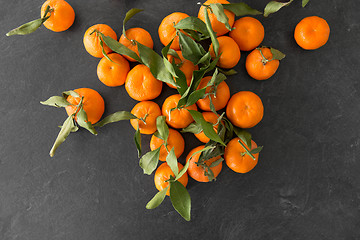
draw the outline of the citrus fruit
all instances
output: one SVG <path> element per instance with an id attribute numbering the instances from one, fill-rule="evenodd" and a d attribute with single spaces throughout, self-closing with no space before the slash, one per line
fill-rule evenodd
<path id="1" fill-rule="evenodd" d="M 170 179 L 170 175 L 174 177 L 175 177 L 174 174 L 171 169 L 166 162 L 164 162 L 158 167 L 155 173 L 154 180 L 155 185 L 158 190 L 160 191 L 166 188 L 169 184 L 170 183 L 166 181 L 169 179 Z M 185 188 L 188 182 L 188 177 L 187 173 L 183 173 L 185 174 L 178 180 Z M 183 165 L 179 163 L 178 162 L 178 166 L 179 172 L 183 167 Z M 170 196 L 170 188 L 169 188 L 166 193 L 166 195 Z"/>
<path id="2" fill-rule="evenodd" d="M 144 101 L 137 103 L 131 111 L 132 114 L 139 118 L 142 118 L 144 121 L 137 119 L 131 119 L 130 122 L 133 127 L 136 131 L 139 126 L 140 133 L 143 134 L 152 134 L 157 130 L 156 121 L 157 117 L 161 115 L 161 111 L 160 108 L 157 103 L 150 101 Z"/>
<path id="3" fill-rule="evenodd" d="M 174 148 L 174 152 L 176 157 L 179 158 L 182 154 L 184 150 L 185 144 L 185 142 L 181 134 L 177 131 L 173 129 L 169 129 L 169 135 L 167 141 L 167 145 L 168 152 L 166 149 L 163 144 L 164 142 L 165 141 L 153 135 L 150 142 L 150 149 L 153 150 L 158 149 L 161 145 L 159 160 L 164 161 L 165 161 L 169 151 L 170 152 L 172 148 Z"/>
<path id="4" fill-rule="evenodd" d="M 235 21 L 233 28 L 234 28 L 229 34 L 230 37 L 235 40 L 235 41 L 238 45 L 241 51 L 250 51 L 254 49 L 260 45 L 264 38 L 264 34 L 265 34 L 264 28 L 260 21 L 252 17 L 243 17 Z"/>
<path id="5" fill-rule="evenodd" d="M 215 113 L 211 112 L 203 112 L 202 115 L 205 120 L 206 121 L 212 124 L 216 124 L 218 120 L 218 116 Z M 201 131 L 200 133 L 196 134 L 194 134 L 197 139 L 202 142 L 205 143 L 209 142 L 210 139 Z M 218 124 L 214 126 L 214 129 L 217 133 L 218 126 Z"/>
<path id="6" fill-rule="evenodd" d="M 219 59 L 216 65 L 222 68 L 232 68 L 236 66 L 240 59 L 241 55 L 240 49 L 239 48 L 236 42 L 231 38 L 227 36 L 222 36 L 217 38 L 217 39 L 219 43 L 219 49 L 218 54 L 221 54 Z M 214 60 L 215 54 L 213 48 L 213 44 L 211 44 L 210 47 L 210 52 L 211 56 Z"/>
<path id="7" fill-rule="evenodd" d="M 57 32 L 61 32 L 66 30 L 71 27 L 73 23 L 75 18 L 75 14 L 74 10 L 71 6 L 70 4 L 63 0 L 48 0 L 42 5 L 41 10 L 41 17 L 44 17 L 45 12 L 48 6 L 50 6 L 50 13 L 48 13 L 47 16 L 51 15 L 50 16 L 43 24 L 45 27 L 52 31 Z"/>
<path id="8" fill-rule="evenodd" d="M 270 49 L 265 47 L 262 47 L 264 48 L 255 49 L 247 56 L 245 65 L 248 73 L 251 77 L 257 80 L 265 80 L 269 78 L 274 75 L 277 70 L 279 66 L 279 60 L 275 59 L 273 59 L 273 54 L 272 54 Z"/>
<path id="9" fill-rule="evenodd" d="M 222 82 L 218 85 L 215 93 L 216 97 L 215 98 L 213 94 L 210 95 L 211 99 L 216 111 L 225 108 L 229 100 L 230 96 L 230 91 L 228 86 L 224 80 L 223 82 Z M 197 106 L 204 111 L 211 111 L 210 106 L 210 101 L 209 96 L 206 96 L 206 97 L 197 101 Z M 212 78 L 211 76 L 207 76 L 202 79 L 198 87 L 198 89 L 200 89 L 206 87 L 208 83 L 211 79 Z M 211 86 L 206 88 L 206 93 L 208 93 L 213 90 L 213 86 L 212 88 Z"/>
<path id="10" fill-rule="evenodd" d="M 130 71 L 130 67 L 128 61 L 123 57 L 119 54 L 115 53 L 112 53 L 107 56 L 114 62 L 109 61 L 106 57 L 103 57 L 100 61 L 97 67 L 97 75 L 100 81 L 107 86 L 112 87 L 120 86 L 124 84 L 128 73 Z"/>
<path id="11" fill-rule="evenodd" d="M 85 35 L 84 33 L 83 41 L 86 51 L 91 55 L 95 57 L 100 58 L 104 57 L 103 53 L 102 52 L 102 48 L 100 44 L 99 35 L 96 31 L 98 31 L 102 33 L 106 36 L 113 38 L 115 40 L 117 40 L 117 36 L 113 29 L 107 25 L 105 24 L 98 24 L 93 26 L 92 26 L 86 30 Z M 107 54 L 113 51 L 104 43 L 104 50 Z"/>

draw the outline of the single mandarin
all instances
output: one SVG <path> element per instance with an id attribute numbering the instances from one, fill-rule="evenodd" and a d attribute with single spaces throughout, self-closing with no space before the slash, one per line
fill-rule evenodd
<path id="1" fill-rule="evenodd" d="M 229 168 L 238 173 L 246 173 L 253 169 L 257 164 L 258 162 L 259 153 L 253 154 L 251 154 L 255 157 L 255 161 L 247 154 L 245 149 L 243 147 L 239 142 L 240 141 L 246 146 L 243 141 L 238 138 L 233 138 L 227 145 L 225 149 L 224 158 L 226 163 Z M 253 149 L 257 148 L 257 147 L 256 143 L 252 140 L 251 141 L 251 147 L 250 151 Z"/>
<path id="2" fill-rule="evenodd" d="M 86 30 L 85 35 L 84 33 L 83 41 L 86 51 L 91 55 L 95 57 L 100 58 L 104 57 L 103 53 L 102 52 L 102 48 L 100 44 L 99 35 L 96 31 L 98 31 L 102 33 L 106 36 L 113 38 L 115 40 L 117 40 L 117 36 L 113 29 L 107 25 L 105 24 L 98 24 L 93 26 L 92 26 Z M 104 51 L 108 54 L 113 51 L 104 43 L 103 45 L 104 47 Z"/>
<path id="3" fill-rule="evenodd" d="M 187 109 L 192 110 L 197 110 L 197 108 L 195 104 L 192 105 L 184 108 L 179 109 L 175 109 L 181 97 L 180 94 L 174 94 L 176 95 L 172 95 L 165 99 L 165 100 L 162 107 L 162 115 L 166 116 L 166 120 L 167 124 L 174 128 L 184 128 L 194 121 L 191 115 L 188 111 Z"/>
<path id="4" fill-rule="evenodd" d="M 114 62 L 109 61 L 106 57 L 103 57 L 100 61 L 97 67 L 97 75 L 100 81 L 107 86 L 112 87 L 120 86 L 124 84 L 128 73 L 130 70 L 130 66 L 127 60 L 119 54 L 115 53 L 112 53 L 107 56 Z"/>
<path id="5" fill-rule="evenodd" d="M 265 34 L 264 28 L 260 21 L 252 17 L 243 17 L 235 21 L 233 28 L 234 28 L 229 34 L 230 37 L 235 40 L 235 41 L 238 45 L 241 51 L 250 51 L 254 49 L 260 45 L 264 38 L 264 34 Z"/>
<path id="6" fill-rule="evenodd" d="M 250 128 L 256 125 L 262 120 L 264 111 L 263 105 L 261 100 L 258 95 L 252 92 L 248 91 L 240 91 L 232 96 L 229 101 L 226 110 L 226 114 L 231 123 L 236 126 L 242 128 Z"/>
<path id="7" fill-rule="evenodd" d="M 154 99 L 159 96 L 162 90 L 162 82 L 156 79 L 152 74 L 149 68 L 142 64 L 140 64 L 131 69 L 127 76 L 125 84 L 125 88 L 128 93 L 130 97 L 138 101 L 143 101 L 150 100 Z"/>
<path id="8" fill-rule="evenodd" d="M 81 88 L 73 90 L 81 96 L 79 97 L 83 97 L 83 108 L 87 115 L 88 121 L 92 124 L 94 124 L 100 120 L 104 112 L 105 106 L 104 101 L 101 95 L 96 91 L 92 89 L 88 88 Z M 65 108 L 67 113 L 69 116 L 75 113 L 77 109 L 77 105 L 81 102 L 81 98 L 77 97 L 73 97 L 71 95 L 67 97 L 67 101 L 73 105 L 70 105 Z M 76 121 L 76 116 L 75 119 Z"/>
<path id="9" fill-rule="evenodd" d="M 228 86 L 224 80 L 223 82 L 222 82 L 218 85 L 215 93 L 216 97 L 212 94 L 210 95 L 211 99 L 216 111 L 225 108 L 230 98 L 230 91 Z M 210 106 L 210 101 L 209 96 L 206 96 L 206 97 L 197 101 L 197 106 L 204 111 L 211 111 Z M 211 79 L 213 77 L 209 76 L 206 76 L 208 77 L 203 78 L 200 83 L 198 87 L 198 89 L 200 89 L 206 87 L 208 83 Z M 206 88 L 206 93 L 213 91 L 213 86 L 212 88 L 211 86 Z"/>
<path id="10" fill-rule="evenodd" d="M 221 54 L 218 62 L 217 65 L 218 66 L 222 68 L 232 68 L 236 66 L 240 59 L 241 55 L 240 49 L 239 48 L 236 42 L 231 38 L 227 36 L 222 36 L 217 38 L 217 39 L 219 43 L 219 49 L 218 54 Z M 210 53 L 213 60 L 216 56 L 213 48 L 213 44 L 211 44 L 210 47 Z"/>
<path id="11" fill-rule="evenodd" d="M 166 162 L 164 162 L 158 167 L 155 173 L 154 180 L 155 185 L 158 190 L 160 191 L 166 188 L 169 184 L 170 183 L 166 181 L 170 179 L 170 175 L 174 177 L 176 177 L 175 176 L 171 169 Z M 185 187 L 186 187 L 188 182 L 188 176 L 186 172 L 185 172 L 183 176 L 177 180 Z M 183 167 L 183 165 L 179 163 L 178 162 L 178 166 L 179 172 Z M 169 188 L 166 193 L 167 196 L 170 196 L 170 188 Z"/>
<path id="12" fill-rule="evenodd" d="M 229 32 L 229 29 L 226 28 L 225 24 L 218 21 L 216 15 L 208 10 L 207 10 L 212 28 L 213 28 L 214 32 L 216 32 L 217 36 L 221 36 Z M 224 11 L 225 15 L 228 17 L 228 21 L 231 28 L 232 27 L 234 23 L 235 19 L 235 14 L 230 11 L 225 9 Z M 229 2 L 225 0 L 209 0 L 204 3 L 204 5 L 209 5 L 213 3 L 228 4 L 229 4 Z M 205 7 L 201 6 L 198 13 L 198 18 L 205 22 L 205 16 L 204 11 Z"/>
<path id="13" fill-rule="evenodd" d="M 169 151 L 170 152 L 172 148 L 174 148 L 174 152 L 176 157 L 179 158 L 182 154 L 184 150 L 185 146 L 185 142 L 181 134 L 177 131 L 173 129 L 169 129 L 169 135 L 167 141 L 167 148 L 168 152 L 163 144 L 164 142 L 165 141 L 153 135 L 150 142 L 150 150 L 154 150 L 160 147 L 160 153 L 159 160 L 164 161 L 165 161 Z"/>
<path id="14" fill-rule="evenodd" d="M 205 170 L 203 166 L 199 166 L 195 163 L 199 160 L 201 153 L 198 153 L 193 156 L 192 155 L 198 151 L 202 150 L 204 147 L 204 145 L 195 148 L 190 151 L 186 159 L 186 161 L 190 161 L 189 167 L 187 172 L 190 177 L 199 182 L 209 182 L 209 178 L 205 174 Z M 204 162 L 209 168 L 213 173 L 215 178 L 218 176 L 222 169 L 222 163 L 221 161 L 218 165 L 211 167 L 210 167 L 212 163 L 220 159 L 221 157 L 222 156 L 218 156 L 213 158 L 209 159 Z"/>
<path id="15" fill-rule="evenodd" d="M 156 122 L 157 116 L 161 116 L 161 112 L 160 108 L 157 103 L 150 101 L 144 101 L 137 103 L 132 110 L 131 113 L 137 117 L 143 119 L 144 121 L 137 119 L 131 119 L 130 122 L 131 124 L 136 131 L 139 126 L 140 133 L 143 134 L 153 134 L 157 129 Z"/>
<path id="16" fill-rule="evenodd" d="M 61 32 L 66 30 L 71 27 L 74 22 L 75 17 L 75 13 L 73 8 L 72 8 L 70 4 L 63 0 L 48 0 L 42 5 L 41 10 L 41 17 L 44 17 L 45 12 L 48 6 L 50 6 L 50 13 L 48 13 L 47 16 L 51 15 L 50 16 L 43 24 L 45 27 L 52 31 L 57 32 Z"/>
<path id="17" fill-rule="evenodd" d="M 154 44 L 151 36 L 149 32 L 142 28 L 131 28 L 127 30 L 126 29 L 125 35 L 126 33 L 126 37 L 123 35 L 120 36 L 119 42 L 128 48 L 133 51 L 139 56 L 138 47 L 136 43 L 136 42 L 140 42 L 139 43 L 152 49 Z M 125 55 L 123 56 L 128 60 L 132 62 L 136 62 L 136 60 L 132 58 Z"/>
<path id="18" fill-rule="evenodd" d="M 264 80 L 268 79 L 275 74 L 279 66 L 279 60 L 275 59 L 273 59 L 273 54 L 272 54 L 270 49 L 265 47 L 257 49 L 255 49 L 247 56 L 245 65 L 248 73 L 251 77 L 257 80 Z"/>

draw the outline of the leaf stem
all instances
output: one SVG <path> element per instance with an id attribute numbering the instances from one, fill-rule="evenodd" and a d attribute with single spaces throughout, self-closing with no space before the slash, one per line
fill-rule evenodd
<path id="1" fill-rule="evenodd" d="M 269 60 L 263 55 L 263 53 L 261 49 L 263 48 L 257 48 L 259 51 L 263 59 L 262 60 L 263 65 L 266 65 L 269 61 L 273 61 L 271 60 L 273 59 Z"/>
<path id="2" fill-rule="evenodd" d="M 248 154 L 253 160 L 257 160 L 256 159 L 247 148 L 239 139 L 238 141 L 242 146 L 245 150 L 247 152 L 244 154 Z M 242 155 L 243 153 L 241 155 L 243 156 L 245 155 Z"/>

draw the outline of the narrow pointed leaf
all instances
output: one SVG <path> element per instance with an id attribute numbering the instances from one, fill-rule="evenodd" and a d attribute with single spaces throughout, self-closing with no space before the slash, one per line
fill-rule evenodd
<path id="1" fill-rule="evenodd" d="M 198 90 L 193 91 L 189 96 L 186 103 L 186 107 L 189 106 L 190 106 L 194 104 L 200 99 L 204 98 L 206 90 L 206 87 Z"/>
<path id="2" fill-rule="evenodd" d="M 134 139 L 138 154 L 139 159 L 140 158 L 142 153 L 141 139 L 141 135 L 139 127 L 139 125 L 134 135 Z"/>
<path id="3" fill-rule="evenodd" d="M 170 197 L 172 204 L 174 208 L 186 221 L 190 221 L 191 217 L 190 213 L 191 211 L 191 199 L 189 194 L 187 190 L 180 182 L 176 181 L 172 182 L 170 182 Z"/>
<path id="4" fill-rule="evenodd" d="M 247 145 L 250 150 L 251 148 L 251 141 L 252 137 L 250 133 L 248 131 L 240 129 L 236 127 L 233 127 L 233 129 L 235 133 L 237 136 L 238 137 Z"/>
<path id="5" fill-rule="evenodd" d="M 273 56 L 272 59 L 280 60 L 284 59 L 286 55 L 280 51 L 276 49 L 272 48 L 270 48 L 270 50 Z"/>
<path id="6" fill-rule="evenodd" d="M 209 167 L 212 168 L 217 166 L 222 162 L 225 160 L 223 158 L 219 158 L 219 159 L 211 163 Z"/>
<path id="7" fill-rule="evenodd" d="M 247 147 L 247 146 L 244 145 L 241 140 L 238 140 L 238 141 L 243 148 L 246 152 L 246 154 L 248 154 L 253 160 L 257 160 L 256 159 L 252 154 Z"/>
<path id="8" fill-rule="evenodd" d="M 223 8 L 228 10 L 232 12 L 237 16 L 253 15 L 257 15 L 262 14 L 262 12 L 252 8 L 248 5 L 246 3 L 240 2 L 240 3 L 222 4 Z"/>
<path id="9" fill-rule="evenodd" d="M 105 52 L 104 45 L 103 41 L 101 37 L 99 37 L 99 40 L 103 56 L 108 60 L 113 63 L 115 62 L 108 56 L 109 55 Z"/>
<path id="10" fill-rule="evenodd" d="M 129 112 L 125 111 L 118 111 L 120 112 L 116 112 L 106 117 L 101 121 L 94 125 L 94 126 L 98 127 L 102 127 L 107 124 L 116 122 L 124 120 L 137 119 L 137 117 Z"/>
<path id="11" fill-rule="evenodd" d="M 218 56 L 219 47 L 219 43 L 217 39 L 216 33 L 213 31 L 209 17 L 208 12 L 206 8 L 204 8 L 205 21 L 207 29 L 211 38 L 212 43 L 213 45 L 213 49 L 216 57 L 217 56 Z"/>
<path id="12" fill-rule="evenodd" d="M 192 123 L 187 127 L 181 130 L 183 131 L 180 132 L 184 133 L 187 132 L 191 133 L 196 134 L 200 133 L 202 130 L 201 125 L 198 123 L 194 122 Z"/>
<path id="13" fill-rule="evenodd" d="M 6 34 L 6 36 L 21 35 L 26 35 L 35 32 L 43 23 L 43 19 L 40 18 L 24 24 L 10 31 Z"/>
<path id="14" fill-rule="evenodd" d="M 168 61 L 167 56 L 171 45 L 174 39 L 175 38 L 173 38 L 168 45 L 167 45 L 162 49 L 163 61 L 166 68 L 170 73 L 173 77 L 178 78 L 177 74 L 176 73 L 173 65 Z"/>
<path id="15" fill-rule="evenodd" d="M 125 25 L 133 16 L 142 11 L 144 10 L 142 9 L 133 8 L 131 9 L 127 12 L 125 17 L 123 21 L 123 33 L 122 33 L 126 38 L 126 34 Z"/>
<path id="16" fill-rule="evenodd" d="M 45 101 L 43 101 L 39 102 L 43 105 L 51 106 L 60 108 L 61 107 L 65 107 L 69 105 L 72 105 L 62 96 L 53 96 L 51 97 Z"/>
<path id="17" fill-rule="evenodd" d="M 144 174 L 151 175 L 152 173 L 156 168 L 158 164 L 160 151 L 160 147 L 143 155 L 139 163 L 140 166 L 143 170 Z"/>
<path id="18" fill-rule="evenodd" d="M 178 22 L 175 26 L 176 29 L 182 29 L 193 30 L 201 33 L 205 36 L 209 36 L 209 34 L 206 25 L 203 21 L 196 17 L 190 16 Z"/>
<path id="19" fill-rule="evenodd" d="M 157 131 L 161 137 L 166 143 L 169 135 L 169 129 L 167 125 L 165 120 L 165 116 L 158 116 L 156 120 Z"/>
<path id="20" fill-rule="evenodd" d="M 303 8 L 308 4 L 309 0 L 302 0 L 302 6 Z"/>
<path id="21" fill-rule="evenodd" d="M 282 8 L 289 5 L 289 4 L 293 2 L 293 0 L 291 0 L 287 2 L 284 2 L 270 1 L 266 6 L 264 10 L 264 17 L 268 17 L 270 14 L 275 13 L 281 9 Z"/>
<path id="22" fill-rule="evenodd" d="M 72 90 L 68 90 L 70 91 L 66 91 L 62 93 L 63 96 L 66 100 L 68 96 L 71 96 L 75 98 L 80 98 L 81 96 L 76 92 Z"/>
<path id="23" fill-rule="evenodd" d="M 97 135 L 97 131 L 96 131 L 91 123 L 91 122 L 88 121 L 88 118 L 86 113 L 83 108 L 82 106 L 76 115 L 76 120 L 78 124 L 82 127 L 86 129 L 90 132 L 95 135 Z"/>
<path id="24" fill-rule="evenodd" d="M 260 146 L 256 148 L 251 150 L 250 152 L 253 154 L 256 154 L 262 151 L 263 147 L 264 146 Z"/>
<path id="25" fill-rule="evenodd" d="M 199 61 L 203 56 L 206 53 L 202 46 L 194 41 L 194 40 L 180 31 L 178 31 L 179 37 L 179 42 L 182 53 L 184 58 L 189 60 L 195 64 L 193 65 L 197 65 Z"/>
<path id="26" fill-rule="evenodd" d="M 64 122 L 58 135 L 50 151 L 50 156 L 53 157 L 57 149 L 66 139 L 75 125 L 73 119 L 74 115 L 70 115 Z"/>
<path id="27" fill-rule="evenodd" d="M 225 75 L 228 76 L 234 75 L 238 73 L 236 70 L 232 69 L 228 70 L 224 70 L 219 68 L 219 71 Z"/>
<path id="28" fill-rule="evenodd" d="M 175 177 L 177 177 L 179 172 L 177 159 L 174 151 L 174 146 L 168 154 L 166 158 L 166 161 L 173 173 L 174 173 Z"/>
<path id="29" fill-rule="evenodd" d="M 231 26 L 229 24 L 229 20 L 227 16 L 224 11 L 223 5 L 219 3 L 211 3 L 210 6 L 212 10 L 212 11 L 215 15 L 216 16 L 218 21 L 225 24 L 226 28 L 230 31 L 232 30 Z"/>
<path id="30" fill-rule="evenodd" d="M 146 208 L 149 209 L 153 209 L 157 207 L 162 203 L 165 198 L 166 194 L 167 191 L 170 186 L 169 184 L 167 187 L 160 191 L 147 203 Z"/>

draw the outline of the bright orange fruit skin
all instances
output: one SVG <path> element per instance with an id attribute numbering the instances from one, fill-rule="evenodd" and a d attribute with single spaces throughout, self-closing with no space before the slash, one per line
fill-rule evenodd
<path id="1" fill-rule="evenodd" d="M 171 174 L 174 178 L 175 177 L 174 174 L 171 169 L 166 162 L 164 162 L 158 167 L 155 173 L 154 180 L 155 185 L 158 190 L 160 191 L 167 187 L 169 184 L 170 183 L 165 181 L 169 179 Z M 188 177 L 187 173 L 183 173 L 185 174 L 178 180 L 185 188 L 187 185 L 188 181 Z M 178 162 L 178 166 L 179 172 L 183 167 L 183 165 L 179 163 Z M 170 188 L 169 188 L 166 193 L 167 196 L 170 196 Z"/>
<path id="2" fill-rule="evenodd" d="M 217 18 L 214 13 L 211 13 L 209 9 L 208 11 L 207 9 L 211 25 L 214 31 L 216 32 L 217 36 L 221 36 L 229 32 L 229 31 L 224 24 L 218 21 Z M 235 19 L 235 14 L 225 9 L 224 12 L 228 18 L 229 20 L 229 25 L 232 27 L 234 23 Z M 204 5 L 209 5 L 212 3 L 218 3 L 225 4 L 229 4 L 229 2 L 225 0 L 209 0 L 205 2 Z M 204 6 L 201 6 L 198 13 L 198 18 L 205 22 Z"/>
<path id="3" fill-rule="evenodd" d="M 140 134 L 152 134 L 157 130 L 156 123 L 156 117 L 161 116 L 161 112 L 160 108 L 157 103 L 150 101 L 143 101 L 138 103 L 134 106 L 134 107 L 131 112 L 134 115 L 139 118 L 143 118 L 144 119 L 146 115 L 145 123 L 141 120 L 135 119 L 131 119 L 130 122 L 132 126 L 136 131 L 139 125 Z"/>
<path id="4" fill-rule="evenodd" d="M 216 111 L 225 108 L 230 98 L 230 91 L 228 86 L 224 80 L 223 82 L 222 82 L 218 85 L 216 93 L 216 99 L 213 94 L 210 96 L 211 98 Z M 204 111 L 211 111 L 210 106 L 210 101 L 209 96 L 206 97 L 197 101 L 197 106 Z M 198 87 L 198 89 L 204 88 L 211 79 L 211 76 L 207 76 L 202 79 Z M 206 93 L 210 93 L 211 87 L 207 87 L 206 89 Z"/>
<path id="5" fill-rule="evenodd" d="M 114 62 L 109 61 L 106 57 L 103 57 L 100 61 L 97 67 L 97 74 L 100 81 L 107 86 L 112 87 L 120 86 L 124 84 L 128 73 L 130 70 L 130 66 L 127 60 L 119 54 L 115 53 L 112 53 L 107 56 Z"/>
<path id="6" fill-rule="evenodd" d="M 228 118 L 232 123 L 234 125 L 241 128 L 250 128 L 256 125 L 262 120 L 264 112 L 264 108 L 261 100 L 259 96 L 252 92 L 248 91 L 240 91 L 232 96 L 229 101 L 226 110 L 226 114 Z"/>
<path id="7" fill-rule="evenodd" d="M 162 107 L 162 115 L 166 116 L 166 120 L 167 124 L 174 128 L 184 128 L 194 121 L 191 115 L 186 109 L 193 110 L 197 110 L 197 108 L 195 104 L 192 105 L 185 108 L 180 109 L 176 109 L 170 112 L 170 110 L 176 107 L 181 97 L 180 94 L 174 94 L 176 95 L 172 95 L 165 99 L 165 100 Z"/>
<path id="8" fill-rule="evenodd" d="M 190 16 L 186 14 L 179 12 L 174 12 L 163 19 L 158 29 L 158 32 L 161 43 L 165 46 L 169 44 L 174 37 L 174 40 L 171 45 L 170 48 L 176 50 L 180 50 L 179 42 L 179 38 L 176 34 L 176 30 L 174 27 L 179 21 Z"/>
<path id="9" fill-rule="evenodd" d="M 43 25 L 50 30 L 56 32 L 61 32 L 66 30 L 71 27 L 73 23 L 75 18 L 75 14 L 74 10 L 71 6 L 70 4 L 63 0 L 48 0 L 42 5 L 41 10 L 41 17 L 43 17 L 45 13 L 46 8 L 50 5 L 51 13 L 51 14 L 49 18 L 45 21 Z M 46 15 L 49 16 L 49 13 Z"/>
<path id="10" fill-rule="evenodd" d="M 119 42 L 128 48 L 133 51 L 138 55 L 139 55 L 138 48 L 139 47 L 130 40 L 133 40 L 139 42 L 139 43 L 152 49 L 154 44 L 151 36 L 149 32 L 142 28 L 131 28 L 127 30 L 126 31 L 126 37 L 123 35 L 120 36 Z M 136 60 L 132 58 L 125 55 L 123 56 L 128 60 L 132 62 L 136 62 Z"/>
<path id="11" fill-rule="evenodd" d="M 259 49 L 255 49 L 247 56 L 245 65 L 248 73 L 251 77 L 257 80 L 264 80 L 268 79 L 275 74 L 279 66 L 279 60 L 273 59 L 275 60 L 271 60 L 273 56 L 269 48 L 261 48 L 261 50 L 265 58 L 272 61 L 268 61 L 267 63 L 263 63 L 263 58 L 261 54 Z"/>
<path id="12" fill-rule="evenodd" d="M 224 158 L 226 163 L 229 168 L 238 173 L 246 173 L 253 169 L 257 164 L 258 162 L 259 153 L 254 154 L 252 155 L 256 158 L 255 159 L 254 161 L 248 154 L 247 155 L 245 150 L 238 141 L 241 138 L 234 138 L 228 143 L 226 148 L 225 149 Z M 251 150 L 257 148 L 257 144 L 252 140 L 251 141 Z M 242 143 L 244 143 L 243 140 Z"/>
<path id="13" fill-rule="evenodd" d="M 184 150 L 185 146 L 185 142 L 181 134 L 177 131 L 173 129 L 169 129 L 169 134 L 167 142 L 167 148 L 169 152 L 170 152 L 172 148 L 174 148 L 174 152 L 176 157 L 179 158 L 182 154 Z M 153 135 L 150 142 L 150 149 L 153 150 L 158 149 L 161 145 L 159 160 L 164 161 L 166 161 L 166 158 L 168 154 L 165 147 L 162 145 L 164 142 L 163 140 Z"/>
<path id="14" fill-rule="evenodd" d="M 307 17 L 301 20 L 297 25 L 294 33 L 294 37 L 298 45 L 304 49 L 309 50 L 314 50 L 319 48 L 326 44 L 329 38 L 330 32 L 330 28 L 328 24 L 324 19 L 317 16 L 310 16 L 312 17 Z"/>
<path id="15" fill-rule="evenodd" d="M 213 124 L 217 123 L 218 117 L 215 113 L 211 112 L 203 112 L 202 114 L 205 120 L 205 121 L 209 122 Z M 202 130 L 200 133 L 196 134 L 194 134 L 197 139 L 202 142 L 205 143 L 209 142 L 210 140 L 203 132 Z M 214 126 L 214 129 L 217 133 L 218 126 L 218 124 Z"/>
<path id="16" fill-rule="evenodd" d="M 108 36 L 114 39 L 115 40 L 117 40 L 117 36 L 115 32 L 112 28 L 105 24 L 98 24 L 93 26 L 92 26 L 86 30 L 83 39 L 84 46 L 87 52 L 91 55 L 95 57 L 100 58 L 104 57 L 100 43 L 99 38 L 97 33 L 95 31 L 92 35 L 91 33 L 95 30 L 97 30 L 102 33 L 106 36 Z M 104 51 L 108 54 L 113 51 L 105 44 L 104 45 Z"/>
<path id="17" fill-rule="evenodd" d="M 92 89 L 88 88 L 81 88 L 73 90 L 77 93 L 82 97 L 83 97 L 83 108 L 87 115 L 88 119 L 88 121 L 92 124 L 94 124 L 100 120 L 102 115 L 103 115 L 105 108 L 105 104 L 103 99 L 101 95 L 96 91 Z M 68 96 L 67 101 L 75 106 L 70 105 L 65 108 L 67 113 L 69 116 L 75 113 L 76 109 L 77 109 L 76 105 L 80 104 L 81 98 L 75 98 L 71 96 Z"/>
<path id="18" fill-rule="evenodd" d="M 227 36 L 221 36 L 217 38 L 217 39 L 219 43 L 219 49 L 218 53 L 221 54 L 219 59 L 216 65 L 222 68 L 227 68 L 227 69 L 235 67 L 238 63 L 240 59 L 241 55 L 240 49 L 239 48 L 236 42 L 231 38 Z M 210 48 L 210 53 L 212 58 L 214 59 L 215 57 L 215 53 L 213 49 L 213 45 L 211 43 Z"/>
<path id="19" fill-rule="evenodd" d="M 156 79 L 152 74 L 149 68 L 142 64 L 140 64 L 131 69 L 127 76 L 125 84 L 125 88 L 128 93 L 130 97 L 138 101 L 143 101 L 150 100 L 154 99 L 159 96 L 162 90 L 162 82 Z"/>
<path id="20" fill-rule="evenodd" d="M 199 182 L 209 182 L 209 180 L 207 176 L 205 176 L 205 172 L 204 169 L 196 164 L 199 158 L 201 153 L 199 153 L 195 155 L 190 159 L 190 158 L 195 152 L 199 151 L 204 148 L 204 145 L 195 148 L 190 151 L 186 159 L 186 161 L 190 161 L 189 167 L 187 172 L 190 177 Z M 217 166 L 209 168 L 211 169 L 213 173 L 215 178 L 218 176 L 222 169 L 222 162 L 217 165 Z M 219 159 L 222 156 L 218 156 L 205 161 L 206 165 L 209 166 L 215 161 Z"/>

